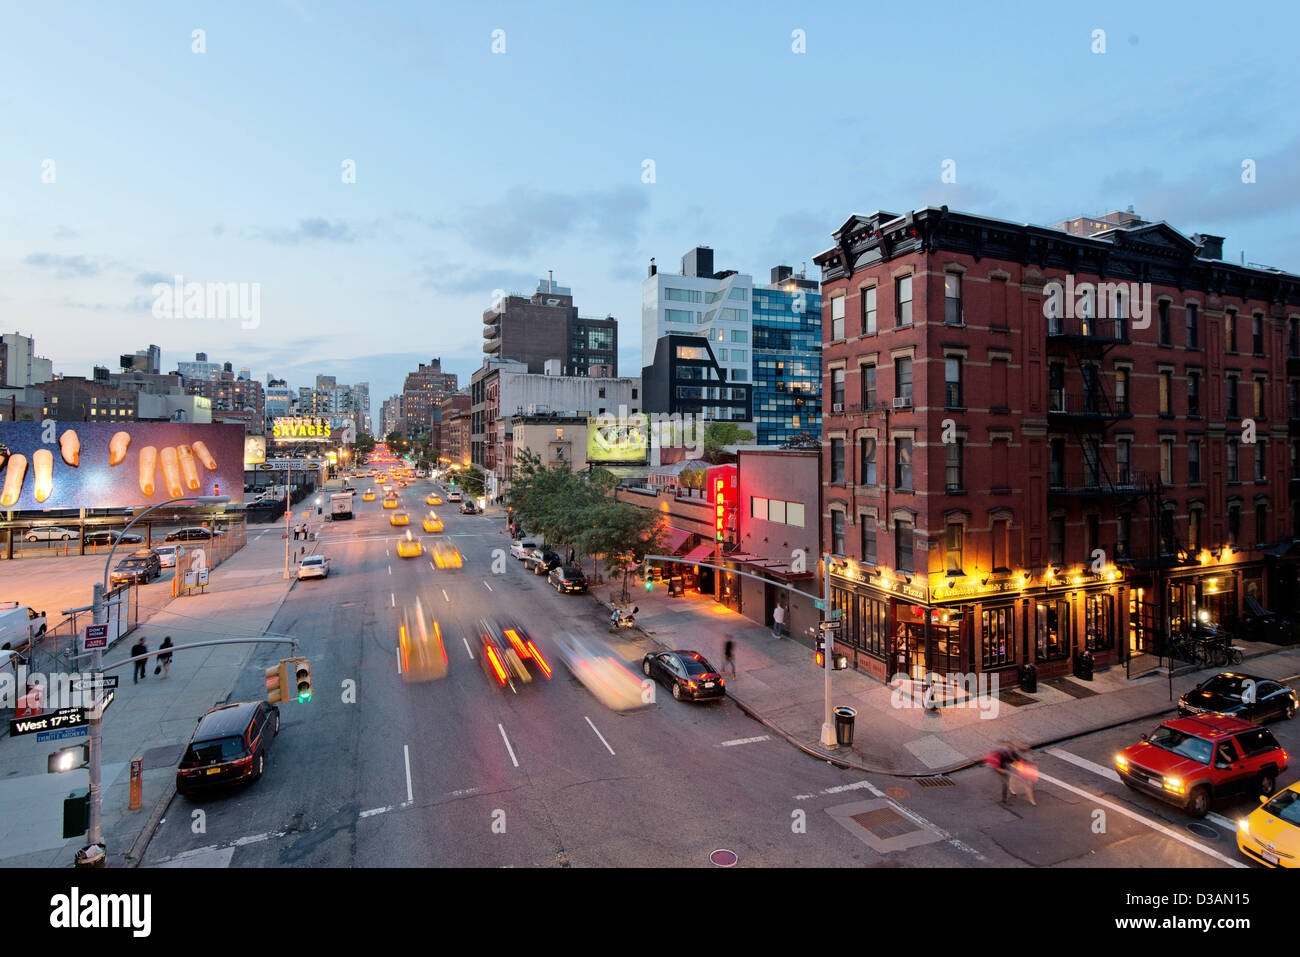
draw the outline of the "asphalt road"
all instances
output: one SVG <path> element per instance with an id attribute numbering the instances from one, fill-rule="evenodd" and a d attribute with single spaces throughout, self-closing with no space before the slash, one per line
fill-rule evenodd
<path id="1" fill-rule="evenodd" d="M 607 710 L 565 672 L 550 636 L 563 630 L 599 638 L 605 629 L 601 609 L 589 596 L 560 595 L 512 558 L 493 555 L 509 547 L 500 516 L 461 516 L 450 502 L 435 508 L 467 561 L 462 569 L 435 570 L 420 523 L 430 482 L 421 479 L 401 494 L 426 555 L 399 559 L 388 512 L 356 497 L 354 521 L 323 525 L 318 550 L 332 558 L 329 579 L 296 583 L 270 629 L 299 637 L 312 665 L 314 700 L 281 705 L 282 723 L 264 778 L 246 788 L 199 799 L 175 798 L 147 853 L 144 864 L 200 864 L 212 866 L 708 866 L 710 852 L 727 848 L 748 866 L 1228 866 L 1239 861 L 1230 824 L 1252 801 L 1215 809 L 1218 816 L 1198 824 L 1106 777 L 1112 754 L 1150 727 L 1125 728 L 1089 737 L 1042 756 L 1038 805 L 997 803 L 997 781 L 982 768 L 952 776 L 941 786 L 844 771 L 800 753 L 727 701 L 685 704 L 661 693 L 652 707 L 624 715 Z M 519 620 L 549 657 L 556 675 L 513 690 L 491 683 L 480 667 L 473 623 L 479 616 Z M 417 600 L 441 626 L 450 664 L 445 678 L 407 684 L 398 673 L 398 625 Z M 265 690 L 262 670 L 280 655 L 269 648 L 238 681 L 231 700 L 259 699 Z M 1292 755 L 1300 749 L 1295 724 L 1273 728 Z"/>

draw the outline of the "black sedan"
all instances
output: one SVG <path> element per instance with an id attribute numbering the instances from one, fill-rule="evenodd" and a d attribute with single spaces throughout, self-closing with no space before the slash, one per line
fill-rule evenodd
<path id="1" fill-rule="evenodd" d="M 686 650 L 646 654 L 643 662 L 643 673 L 671 690 L 674 698 L 678 700 L 698 700 L 723 697 L 725 693 L 725 682 L 720 673 L 698 652 Z"/>
<path id="2" fill-rule="evenodd" d="M 524 558 L 524 567 L 539 576 L 547 575 L 551 569 L 562 565 L 563 561 L 558 554 L 551 550 L 545 549 L 534 549 Z"/>
<path id="3" fill-rule="evenodd" d="M 1181 717 L 1204 712 L 1222 712 L 1255 723 L 1281 718 L 1290 719 L 1296 714 L 1298 701 L 1296 691 L 1276 680 L 1239 673 L 1228 672 L 1215 675 L 1180 697 L 1178 709 Z"/>
<path id="4" fill-rule="evenodd" d="M 587 591 L 589 583 L 581 569 L 574 566 L 565 566 L 561 565 L 550 569 L 548 580 L 559 593 L 579 593 Z"/>
<path id="5" fill-rule="evenodd" d="M 94 546 L 105 545 L 113 545 L 115 542 L 120 545 L 142 544 L 143 539 L 140 535 L 133 533 L 122 534 L 112 530 L 88 531 L 84 538 L 85 544 Z"/>
<path id="6" fill-rule="evenodd" d="M 161 565 L 159 555 L 151 550 L 146 552 L 134 554 L 121 560 L 111 574 L 111 583 L 116 584 L 124 583 L 143 584 L 161 576 Z"/>

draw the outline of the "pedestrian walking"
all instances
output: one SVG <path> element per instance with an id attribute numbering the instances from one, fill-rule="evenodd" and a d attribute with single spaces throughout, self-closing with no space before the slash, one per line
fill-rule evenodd
<path id="1" fill-rule="evenodd" d="M 155 670 L 156 675 L 160 667 L 164 679 L 169 677 L 169 670 L 172 657 L 172 653 L 165 650 L 173 647 L 171 636 L 166 636 L 160 646 L 160 653 L 158 657 L 159 665 Z"/>
<path id="2" fill-rule="evenodd" d="M 783 638 L 784 612 L 784 607 L 778 602 L 773 611 L 773 635 L 779 638 Z"/>
<path id="3" fill-rule="evenodd" d="M 734 648 L 734 643 L 731 639 L 727 639 L 724 645 L 724 671 L 730 667 L 731 673 L 735 678 L 736 672 L 733 654 Z"/>
<path id="4" fill-rule="evenodd" d="M 133 683 L 137 683 L 141 679 L 147 677 L 147 659 L 142 658 L 134 662 Z M 131 657 L 135 658 L 148 654 L 147 642 L 142 638 L 131 647 Z"/>
<path id="5" fill-rule="evenodd" d="M 1026 746 L 1020 743 L 1015 743 L 1011 748 L 1012 761 L 1010 766 L 1011 778 L 1009 778 L 1011 793 L 1015 795 L 1014 781 L 1017 777 L 1023 782 L 1029 802 L 1036 807 L 1036 801 L 1034 797 L 1033 785 L 1038 777 L 1038 771 L 1036 765 L 1029 759 Z"/>
<path id="6" fill-rule="evenodd" d="M 1008 744 L 1004 744 L 985 755 L 984 763 L 999 775 L 1001 782 L 1001 803 L 1009 803 L 1009 797 L 1015 794 L 1011 781 L 1011 765 L 1015 760 L 1011 748 Z"/>

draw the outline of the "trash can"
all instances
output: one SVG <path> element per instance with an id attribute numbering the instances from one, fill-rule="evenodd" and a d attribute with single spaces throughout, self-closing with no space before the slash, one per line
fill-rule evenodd
<path id="1" fill-rule="evenodd" d="M 1020 681 L 1021 689 L 1026 692 L 1033 693 L 1037 691 L 1037 670 L 1035 665 L 1031 663 L 1020 666 Z"/>
<path id="2" fill-rule="evenodd" d="M 1093 654 L 1089 651 L 1085 650 L 1075 657 L 1074 676 L 1083 680 L 1093 681 L 1094 658 Z"/>
<path id="3" fill-rule="evenodd" d="M 840 706 L 834 708 L 835 730 L 837 743 L 841 746 L 850 747 L 853 742 L 854 722 L 856 715 L 856 709 L 849 707 Z"/>

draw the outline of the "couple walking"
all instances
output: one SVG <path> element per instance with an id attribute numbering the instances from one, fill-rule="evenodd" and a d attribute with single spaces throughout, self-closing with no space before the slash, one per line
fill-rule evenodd
<path id="1" fill-rule="evenodd" d="M 1028 749 L 1025 745 L 1008 741 L 986 755 L 984 759 L 985 764 L 993 769 L 1001 779 L 1001 803 L 1009 803 L 1009 798 L 1016 795 L 1015 782 L 1017 778 L 1023 781 L 1030 804 L 1036 806 L 1033 787 L 1038 777 L 1037 768 L 1027 756 Z"/>
<path id="2" fill-rule="evenodd" d="M 172 652 L 168 650 L 173 647 L 171 636 L 165 636 L 157 656 L 157 663 L 154 674 L 161 673 L 163 678 L 168 678 L 172 656 Z M 134 662 L 133 683 L 137 683 L 141 679 L 147 677 L 147 657 Z M 131 648 L 131 657 L 136 658 L 149 654 L 146 642 L 142 636 Z"/>

